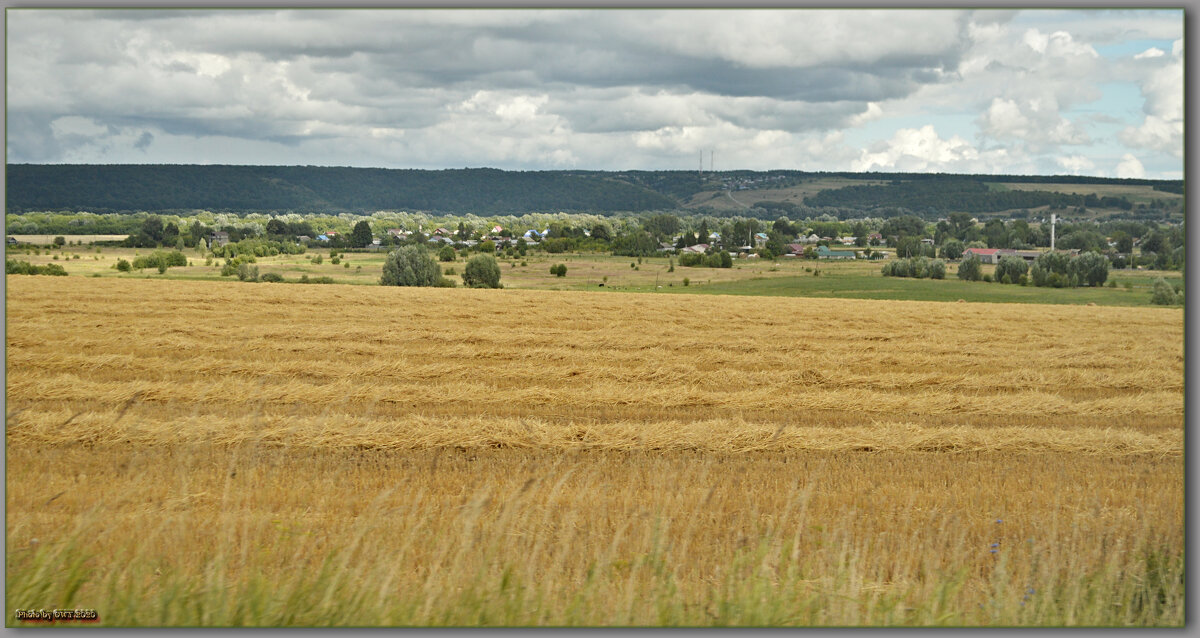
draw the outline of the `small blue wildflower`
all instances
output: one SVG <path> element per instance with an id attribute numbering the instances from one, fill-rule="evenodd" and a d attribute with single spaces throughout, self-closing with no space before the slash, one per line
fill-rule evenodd
<path id="1" fill-rule="evenodd" d="M 998 519 L 994 522 L 996 522 L 996 524 L 1000 524 L 1004 522 L 1003 521 L 1002 519 Z"/>
<path id="2" fill-rule="evenodd" d="M 990 545 L 994 548 L 999 547 L 999 542 L 995 542 Z"/>
<path id="3" fill-rule="evenodd" d="M 990 549 L 989 552 L 993 554 L 997 553 L 999 551 L 996 549 Z"/>
<path id="4" fill-rule="evenodd" d="M 1027 594 L 1031 594 L 1035 593 L 1036 590 L 1032 587 L 1029 587 L 1026 592 Z"/>

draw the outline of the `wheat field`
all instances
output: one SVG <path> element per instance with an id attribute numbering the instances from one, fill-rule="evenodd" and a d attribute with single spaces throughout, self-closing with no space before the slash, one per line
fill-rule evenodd
<path id="1" fill-rule="evenodd" d="M 455 289 L 422 289 L 39 277 L 7 276 L 7 618 L 18 608 L 90 608 L 109 625 L 1030 625 L 1177 626 L 1183 623 L 1183 312 L 1169 309 Z"/>

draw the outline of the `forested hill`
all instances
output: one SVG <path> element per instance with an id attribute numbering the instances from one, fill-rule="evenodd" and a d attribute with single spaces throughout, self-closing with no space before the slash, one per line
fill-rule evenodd
<path id="1" fill-rule="evenodd" d="M 504 214 L 544 211 L 595 212 L 665 210 L 678 206 L 674 199 L 644 186 L 615 178 L 612 173 L 550 171 L 514 172 L 494 169 L 406 170 L 336 167 L 193 165 L 47 165 L 9 164 L 6 175 L 6 213 L 57 210 L 84 210 L 99 212 L 183 210 L 328 212 L 391 210 L 404 209 L 443 212 L 472 212 L 482 214 Z"/>
<path id="2" fill-rule="evenodd" d="M 832 211 L 839 216 L 856 215 L 887 207 L 933 218 L 952 211 L 989 212 L 1040 207 L 1090 206 L 1128 211 L 1136 203 L 1115 193 L 1108 197 L 1103 186 L 1142 187 L 1148 193 L 1183 194 L 1184 182 L 1071 176 L 1040 176 L 770 171 L 725 171 L 700 175 L 692 171 L 505 171 L 497 169 L 426 170 L 300 166 L 159 165 L 55 165 L 9 164 L 6 171 L 6 213 L 22 213 L 35 211 L 166 212 L 202 209 L 213 211 L 327 213 L 405 210 L 437 213 L 495 215 L 556 211 L 598 213 L 658 211 L 685 208 L 706 214 L 704 203 L 684 203 L 700 191 L 768 190 L 779 195 L 772 204 L 796 209 Z M 1069 195 L 1053 185 L 1097 185 L 1095 195 Z M 1008 189 L 1004 183 L 1047 184 L 1046 189 Z M 767 210 L 766 201 L 754 205 Z"/>

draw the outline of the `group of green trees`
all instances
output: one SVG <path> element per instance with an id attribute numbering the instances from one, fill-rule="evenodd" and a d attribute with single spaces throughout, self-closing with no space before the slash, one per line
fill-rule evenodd
<path id="1" fill-rule="evenodd" d="M 732 268 L 732 259 L 729 253 L 723 250 L 717 250 L 706 253 L 684 253 L 679 255 L 679 265 L 686 267 Z"/>
<path id="2" fill-rule="evenodd" d="M 455 282 L 443 276 L 440 266 L 432 253 L 422 245 L 407 245 L 389 253 L 385 261 L 380 284 L 387 286 L 453 287 Z M 494 256 L 486 254 L 477 254 L 468 259 L 462 275 L 464 286 L 474 288 L 500 288 L 501 272 L 497 261 Z"/>
<path id="3" fill-rule="evenodd" d="M 148 268 L 156 268 L 160 274 L 166 272 L 169 267 L 178 266 L 188 266 L 188 261 L 186 257 L 182 252 L 175 250 L 168 251 L 162 250 L 157 250 L 147 255 L 135 257 L 131 265 L 132 269 L 140 270 Z M 121 269 L 120 262 L 116 268 Z"/>
<path id="4" fill-rule="evenodd" d="M 33 265 L 26 261 L 16 260 L 6 260 L 6 274 L 64 276 L 68 275 L 63 267 L 57 264 L 47 264 L 43 266 Z"/>
<path id="5" fill-rule="evenodd" d="M 930 259 L 923 256 L 915 256 L 908 258 L 900 258 L 887 263 L 882 267 L 882 274 L 886 276 L 920 278 L 944 279 L 946 272 L 946 262 L 941 259 Z"/>
<path id="6" fill-rule="evenodd" d="M 1107 281 L 1110 262 L 1105 256 L 1095 252 L 1082 253 L 1073 257 L 1061 252 L 1044 252 L 1034 260 L 1032 266 L 1021 257 L 1007 256 L 1000 258 L 993 275 L 983 275 L 982 263 L 978 257 L 973 255 L 959 263 L 958 278 L 969 281 L 992 281 L 1008 284 L 1032 285 L 1042 287 L 1056 287 L 1101 286 Z"/>

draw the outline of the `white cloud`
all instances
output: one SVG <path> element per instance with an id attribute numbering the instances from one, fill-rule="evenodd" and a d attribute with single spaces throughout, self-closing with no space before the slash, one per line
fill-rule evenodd
<path id="1" fill-rule="evenodd" d="M 1143 59 L 1161 57 L 1165 55 L 1165 52 L 1155 47 L 1146 50 L 1141 53 L 1135 55 L 1134 58 L 1138 60 Z"/>
<path id="2" fill-rule="evenodd" d="M 1057 164 L 1070 173 L 1077 175 L 1087 173 L 1095 168 L 1095 163 L 1087 157 L 1080 155 L 1073 155 L 1056 158 Z"/>
<path id="3" fill-rule="evenodd" d="M 1171 57 L 1159 56 L 1142 59 L 1141 63 L 1152 67 L 1143 73 L 1140 83 L 1141 92 L 1145 100 L 1143 108 L 1146 115 L 1141 125 L 1127 127 L 1119 135 L 1120 142 L 1135 148 L 1152 150 L 1179 158 L 1183 156 L 1184 119 L 1183 106 L 1183 89 L 1184 81 L 1182 40 L 1176 40 L 1173 45 Z"/>
<path id="4" fill-rule="evenodd" d="M 1036 147 L 1047 145 L 1074 145 L 1087 144 L 1090 140 L 1086 132 L 1059 114 L 1057 106 L 1053 104 L 1045 104 L 1039 99 L 1028 100 L 1020 105 L 1014 100 L 995 98 L 989 108 L 980 118 L 981 132 L 992 138 L 1021 140 Z"/>
<path id="5" fill-rule="evenodd" d="M 1142 163 L 1132 154 L 1126 153 L 1118 164 L 1115 173 L 1118 178 L 1141 178 L 1145 177 L 1145 169 Z"/>
<path id="6" fill-rule="evenodd" d="M 864 150 L 851 166 L 853 171 L 892 170 L 911 172 L 969 172 L 990 173 L 1003 172 L 1013 161 L 1007 149 L 981 151 L 966 140 L 956 135 L 943 140 L 931 124 L 916 128 L 904 128 L 897 131 L 890 140 L 877 144 L 868 150 Z"/>

